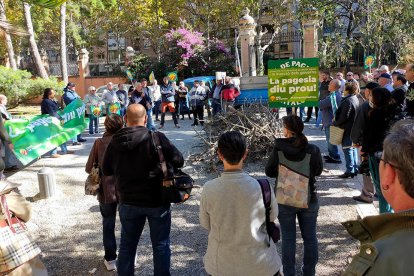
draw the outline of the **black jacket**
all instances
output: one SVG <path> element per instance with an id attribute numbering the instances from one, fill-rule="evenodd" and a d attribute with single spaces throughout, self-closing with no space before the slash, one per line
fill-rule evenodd
<path id="1" fill-rule="evenodd" d="M 147 112 L 151 105 L 151 101 L 149 97 L 143 91 L 141 92 L 134 90 L 132 93 L 130 98 L 129 99 L 129 104 L 139 104 L 143 105 Z"/>
<path id="2" fill-rule="evenodd" d="M 406 111 L 408 116 L 413 117 L 414 117 L 414 82 L 411 82 L 409 86 L 406 94 L 405 111 Z"/>
<path id="3" fill-rule="evenodd" d="M 57 102 L 53 100 L 49 99 L 43 99 L 41 103 L 41 113 L 42 115 L 47 114 L 54 117 L 59 118 L 57 119 L 62 120 L 62 117 L 58 115 L 57 111 L 59 110 L 59 107 Z"/>
<path id="4" fill-rule="evenodd" d="M 349 95 L 344 98 L 343 99 L 336 113 L 335 118 L 333 125 L 341 128 L 344 129 L 344 137 L 350 137 L 353 124 L 356 116 L 359 110 L 359 101 L 356 95 Z M 343 143 L 343 146 L 351 146 L 349 145 L 344 145 Z"/>
<path id="5" fill-rule="evenodd" d="M 280 138 L 276 139 L 274 148 L 272 152 L 266 165 L 265 172 L 268 177 L 276 178 L 277 180 L 279 173 L 279 162 L 278 151 L 282 151 L 286 158 L 290 161 L 302 161 L 305 157 L 306 154 L 311 154 L 310 163 L 310 167 L 309 174 L 310 172 L 309 183 L 311 195 L 311 200 L 315 200 L 316 191 L 315 182 L 316 182 L 315 177 L 321 175 L 323 168 L 322 158 L 321 156 L 320 149 L 316 146 L 312 144 L 308 144 L 303 148 L 298 148 L 293 145 L 296 138 L 292 137 L 293 138 Z"/>
<path id="6" fill-rule="evenodd" d="M 115 175 L 119 199 L 120 203 L 143 207 L 161 207 L 161 182 L 163 175 L 160 165 L 158 156 L 153 143 L 150 131 L 144 126 L 123 128 L 114 135 L 106 150 L 103 161 L 102 168 L 104 175 Z M 173 174 L 174 169 L 182 167 L 185 162 L 181 153 L 167 138 L 163 133 L 159 133 L 159 136 L 164 156 L 167 162 L 169 174 Z"/>
<path id="7" fill-rule="evenodd" d="M 394 106 L 390 105 L 385 108 L 381 109 L 374 108 L 370 111 L 368 116 L 368 120 L 363 132 L 363 136 L 362 151 L 366 153 L 370 153 L 372 154 L 378 151 L 383 151 L 383 142 L 389 129 L 390 123 L 393 116 L 395 112 Z"/>
<path id="8" fill-rule="evenodd" d="M 371 109 L 370 104 L 369 106 L 369 101 L 365 101 L 361 106 L 355 118 L 355 120 L 351 130 L 351 139 L 354 144 L 357 144 L 362 145 L 364 132 L 368 119 L 368 114 Z"/>

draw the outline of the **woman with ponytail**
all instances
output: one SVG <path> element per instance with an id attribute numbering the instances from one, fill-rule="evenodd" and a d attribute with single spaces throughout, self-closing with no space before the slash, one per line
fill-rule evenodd
<path id="1" fill-rule="evenodd" d="M 303 267 L 302 265 L 303 275 L 315 275 L 315 269 L 318 259 L 318 243 L 316 235 L 316 225 L 319 207 L 315 184 L 315 177 L 321 175 L 323 167 L 322 158 L 318 147 L 309 143 L 306 137 L 303 133 L 304 125 L 301 119 L 295 115 L 290 115 L 282 118 L 283 124 L 283 130 L 285 138 L 280 138 L 276 139 L 274 148 L 266 166 L 266 176 L 276 178 L 276 186 L 274 190 L 278 192 L 278 185 L 287 184 L 283 182 L 288 180 L 287 174 L 294 174 L 303 180 L 308 180 L 307 186 L 309 187 L 306 197 L 306 208 L 301 208 L 292 206 L 285 203 L 285 201 L 282 205 L 277 195 L 279 211 L 278 218 L 280 223 L 282 235 L 282 257 L 283 271 L 285 276 L 296 276 L 295 265 L 296 233 L 296 217 L 298 220 L 304 244 Z M 291 181 L 290 185 L 295 185 L 296 181 Z"/>

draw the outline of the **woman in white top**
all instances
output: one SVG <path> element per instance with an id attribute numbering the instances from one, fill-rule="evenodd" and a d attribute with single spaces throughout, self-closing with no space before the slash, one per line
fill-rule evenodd
<path id="1" fill-rule="evenodd" d="M 259 182 L 243 171 L 243 162 L 247 156 L 247 152 L 245 139 L 240 132 L 230 131 L 221 135 L 218 142 L 218 154 L 224 165 L 224 171 L 221 177 L 209 181 L 204 185 L 200 205 L 200 224 L 209 231 L 207 251 L 204 257 L 204 263 L 207 273 L 214 276 L 247 275 L 273 276 L 278 275 L 282 265 L 281 260 L 277 252 L 276 245 L 269 237 L 266 230 L 265 217 L 265 207 Z M 271 204 L 270 221 L 277 220 L 278 208 L 273 191 L 271 197 Z"/>

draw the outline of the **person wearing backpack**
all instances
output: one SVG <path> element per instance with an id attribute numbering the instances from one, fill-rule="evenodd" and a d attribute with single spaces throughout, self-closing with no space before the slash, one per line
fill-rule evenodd
<path id="1" fill-rule="evenodd" d="M 201 196 L 199 217 L 201 226 L 209 231 L 207 251 L 204 257 L 204 265 L 208 274 L 216 276 L 223 275 L 230 275 L 247 276 L 254 275 L 267 276 L 280 275 L 281 263 L 274 240 L 269 237 L 266 228 L 266 213 L 261 185 L 258 181 L 243 171 L 243 163 L 247 155 L 246 140 L 240 132 L 234 131 L 227 131 L 220 136 L 218 142 L 218 155 L 224 166 L 224 171 L 221 176 L 205 183 Z M 276 220 L 278 210 L 274 195 L 271 193 L 270 204 L 271 208 L 269 218 L 272 222 Z"/>
<path id="2" fill-rule="evenodd" d="M 283 272 L 285 276 L 295 276 L 296 218 L 298 219 L 304 246 L 303 264 L 302 268 L 304 276 L 315 275 L 315 268 L 318 261 L 318 242 L 316 234 L 316 229 L 319 206 L 315 184 L 316 180 L 315 177 L 321 175 L 323 167 L 322 158 L 320 150 L 317 146 L 308 143 L 307 137 L 303 134 L 304 124 L 298 116 L 294 115 L 289 115 L 282 118 L 283 124 L 283 130 L 285 138 L 277 138 L 273 150 L 266 165 L 265 172 L 268 177 L 277 178 L 275 188 L 279 211 L 278 217 L 280 224 L 282 236 L 282 256 Z M 295 196 L 289 197 L 285 190 L 295 191 Z M 298 198 L 302 200 L 295 200 Z"/>

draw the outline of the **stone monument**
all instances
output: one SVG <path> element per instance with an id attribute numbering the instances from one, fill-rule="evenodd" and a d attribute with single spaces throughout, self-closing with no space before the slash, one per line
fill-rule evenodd
<path id="1" fill-rule="evenodd" d="M 256 34 L 256 23 L 253 17 L 249 16 L 250 10 L 247 8 L 242 11 L 242 16 L 239 20 L 239 31 L 241 47 L 241 68 L 242 76 L 256 76 L 256 52 L 254 47 Z"/>

